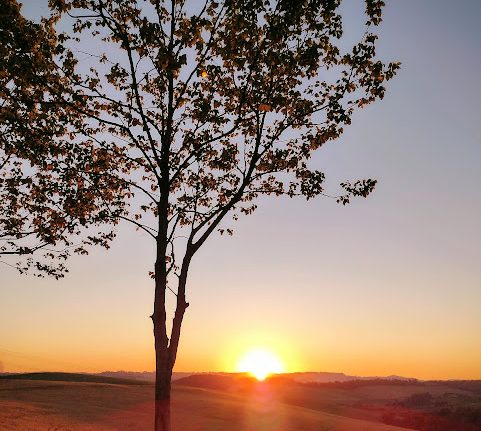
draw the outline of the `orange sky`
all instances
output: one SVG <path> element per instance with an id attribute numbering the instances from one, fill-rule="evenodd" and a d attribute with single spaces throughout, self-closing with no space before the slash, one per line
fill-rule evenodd
<path id="1" fill-rule="evenodd" d="M 234 238 L 216 237 L 206 244 L 194 260 L 188 291 L 189 300 L 176 371 L 233 371 L 240 356 L 251 347 L 266 347 L 281 356 L 289 371 L 330 371 L 358 375 L 399 375 L 423 378 L 481 378 L 481 177 L 480 79 L 481 58 L 480 2 L 466 0 L 462 6 L 447 0 L 388 2 L 379 48 L 381 53 L 404 63 L 398 77 L 390 83 L 385 100 L 359 113 L 340 141 L 326 146 L 313 161 L 333 185 L 347 178 L 378 178 L 379 184 L 372 196 L 344 208 L 325 198 L 307 202 L 284 199 L 264 199 L 256 213 L 236 223 Z M 60 282 L 22 277 L 6 266 L 0 266 L 0 371 L 59 371 L 154 370 L 151 321 L 153 286 L 147 275 L 153 264 L 153 248 L 148 239 L 128 228 L 121 228 L 111 251 L 96 250 L 87 257 L 72 258 L 70 275 Z M 26 13 L 39 14 L 40 1 L 24 1 Z M 347 8 L 345 18 L 348 25 L 354 13 Z"/>
<path id="2" fill-rule="evenodd" d="M 237 303 L 234 310 L 220 294 L 205 303 L 200 300 L 201 293 L 206 287 L 200 284 L 195 287 L 200 293 L 192 295 L 191 306 L 186 318 L 176 371 L 235 371 L 238 360 L 247 351 L 258 346 L 270 350 L 282 359 L 288 372 L 301 371 L 337 371 L 355 375 L 399 375 L 429 379 L 456 378 L 480 378 L 481 351 L 478 332 L 470 330 L 472 316 L 476 312 L 474 303 L 468 308 L 461 297 L 451 299 L 450 305 L 454 310 L 463 305 L 464 313 L 452 314 L 449 320 L 444 318 L 445 306 L 432 304 L 429 297 L 419 298 L 416 306 L 411 304 L 388 309 L 377 291 L 377 303 L 369 304 L 374 298 L 362 299 L 366 286 L 358 286 L 358 295 L 351 305 L 343 299 L 345 287 L 337 286 L 339 300 L 327 306 L 325 301 L 331 282 L 324 280 L 317 288 L 323 292 L 314 303 L 311 296 L 298 294 L 310 288 L 299 284 L 296 289 L 287 289 L 275 300 L 256 295 L 259 286 L 253 284 L 243 287 L 246 280 L 230 280 L 237 293 L 229 296 Z M 153 370 L 151 323 L 147 316 L 148 302 L 136 297 L 129 299 L 133 288 L 127 280 L 120 283 L 114 281 L 116 297 L 109 297 L 100 287 L 106 280 L 71 289 L 68 279 L 59 283 L 43 280 L 26 283 L 21 287 L 31 293 L 29 301 L 19 305 L 14 312 L 2 312 L 0 357 L 6 371 L 52 371 L 56 370 L 97 372 L 107 370 Z M 146 280 L 134 290 L 149 291 L 150 283 Z M 407 301 L 412 291 L 407 290 L 396 299 Z M 282 273 L 272 276 L 272 284 L 281 283 Z M 40 307 L 35 307 L 45 298 L 51 298 Z"/>

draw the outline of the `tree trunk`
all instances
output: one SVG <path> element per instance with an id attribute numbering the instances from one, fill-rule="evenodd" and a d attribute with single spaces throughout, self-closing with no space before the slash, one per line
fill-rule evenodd
<path id="1" fill-rule="evenodd" d="M 157 260 L 156 266 L 154 312 L 151 317 L 153 322 L 153 327 L 155 346 L 156 370 L 155 393 L 155 431 L 171 431 L 170 410 L 170 402 L 171 380 L 173 364 L 170 358 L 169 351 L 169 341 L 167 335 L 166 320 L 165 297 L 167 284 L 165 266 L 165 258 L 159 253 L 161 258 Z"/>
<path id="2" fill-rule="evenodd" d="M 155 431 L 171 431 L 170 401 L 172 372 L 176 359 L 183 317 L 186 309 L 189 305 L 185 300 L 185 289 L 188 271 L 192 255 L 190 251 L 186 252 L 183 260 L 178 287 L 176 308 L 172 326 L 170 341 L 167 335 L 166 318 L 167 320 L 166 305 L 167 278 L 166 255 L 167 241 L 161 238 L 167 238 L 166 231 L 167 223 L 159 223 L 159 238 L 157 242 L 157 258 L 155 266 L 155 288 L 154 311 L 152 316 L 155 345 L 156 369 L 155 396 Z M 163 206 L 159 208 L 159 214 L 167 214 L 165 201 Z M 161 219 L 159 215 L 159 220 L 165 220 L 166 217 Z"/>
<path id="3" fill-rule="evenodd" d="M 171 431 L 170 404 L 172 371 L 175 361 L 178 345 L 182 320 L 185 310 L 189 304 L 184 301 L 180 307 L 178 303 L 174 319 L 170 346 L 166 335 L 165 314 L 165 308 L 163 313 L 152 315 L 154 328 L 156 367 L 155 394 L 155 431 Z"/>
<path id="4" fill-rule="evenodd" d="M 155 403 L 155 431 L 171 431 L 170 403 L 170 399 L 165 400 L 160 400 L 162 401 L 156 400 Z"/>
<path id="5" fill-rule="evenodd" d="M 171 412 L 170 403 L 171 381 L 172 371 L 168 363 L 167 365 L 163 360 L 164 355 L 159 355 L 159 352 L 156 352 L 156 371 L 155 394 L 155 431 L 171 431 Z"/>

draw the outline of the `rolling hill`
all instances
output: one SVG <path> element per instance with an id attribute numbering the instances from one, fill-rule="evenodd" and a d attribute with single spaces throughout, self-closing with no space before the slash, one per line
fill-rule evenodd
<path id="1" fill-rule="evenodd" d="M 423 382 L 408 380 L 351 380 L 335 383 L 301 383 L 286 376 L 276 376 L 261 382 L 242 374 L 213 374 L 201 373 L 182 378 L 174 382 L 172 404 L 174 431 L 213 431 L 217 430 L 242 431 L 404 431 L 409 430 L 432 431 L 481 431 L 481 381 L 457 381 Z M 0 377 L 0 430 L 67 431 L 152 430 L 153 404 L 153 387 L 151 383 L 105 376 L 65 373 L 32 373 L 23 375 L 9 375 Z"/>
<path id="2" fill-rule="evenodd" d="M 110 431 L 114 430 L 131 431 L 152 429 L 153 403 L 153 387 L 144 385 L 130 385 L 84 382 L 14 379 L 0 379 L 0 429 L 7 431 L 13 430 L 58 431 Z M 172 409 L 174 431 L 251 431 L 406 431 L 406 429 L 369 421 L 347 417 L 282 403 L 277 397 L 275 390 L 266 390 L 266 386 L 259 386 L 255 392 L 238 394 L 178 385 L 175 385 L 173 392 Z"/>
<path id="3" fill-rule="evenodd" d="M 0 375 L 0 379 L 7 380 L 31 380 L 54 381 L 73 382 L 96 383 L 114 384 L 135 385 L 145 385 L 150 383 L 141 380 L 116 377 L 112 377 L 93 374 L 81 373 L 48 372 L 38 372 L 34 373 L 30 373 L 10 374 Z"/>

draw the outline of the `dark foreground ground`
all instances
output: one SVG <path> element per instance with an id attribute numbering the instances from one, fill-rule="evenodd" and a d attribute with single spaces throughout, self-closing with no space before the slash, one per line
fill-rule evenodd
<path id="1" fill-rule="evenodd" d="M 235 377 L 200 375 L 183 379 L 174 384 L 172 406 L 174 431 L 397 431 L 409 429 L 427 431 L 481 431 L 481 384 L 474 382 L 403 382 L 369 381 L 323 384 L 300 384 L 282 378 L 272 379 L 266 382 L 257 382 L 244 377 Z M 0 430 L 43 431 L 62 431 L 151 430 L 153 426 L 153 386 L 129 381 L 76 381 L 70 376 L 67 381 L 59 381 L 59 376 L 54 380 L 0 379 Z"/>

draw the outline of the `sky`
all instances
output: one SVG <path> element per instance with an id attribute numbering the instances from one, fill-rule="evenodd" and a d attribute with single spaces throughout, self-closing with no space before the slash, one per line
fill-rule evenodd
<path id="1" fill-rule="evenodd" d="M 187 293 L 189 305 L 185 318 L 175 371 L 235 371 L 239 357 L 252 348 L 266 348 L 281 358 L 287 371 L 330 371 L 365 376 L 393 374 L 427 379 L 481 379 L 481 111 L 481 80 L 481 3 L 476 0 L 388 0 L 380 33 L 379 53 L 385 58 L 403 62 L 398 77 L 389 83 L 385 99 L 357 113 L 342 138 L 323 147 L 313 159 L 317 168 L 325 171 L 332 187 L 343 179 L 378 178 L 377 190 L 367 199 L 356 200 L 344 208 L 326 197 L 308 201 L 269 197 L 260 201 L 257 212 L 236 222 L 234 237 L 212 237 L 194 259 Z M 0 266 L 0 371 L 54 371 L 154 370 L 152 324 L 153 284 L 147 275 L 153 264 L 153 244 L 143 235 L 124 225 L 110 250 L 94 250 L 86 257 L 72 258 L 68 277 L 60 281 L 22 276 L 9 267 Z M 24 0 L 24 13 L 33 18 L 46 13 L 44 2 Z M 347 26 L 356 15 L 357 1 L 347 0 L 344 6 Z"/>

